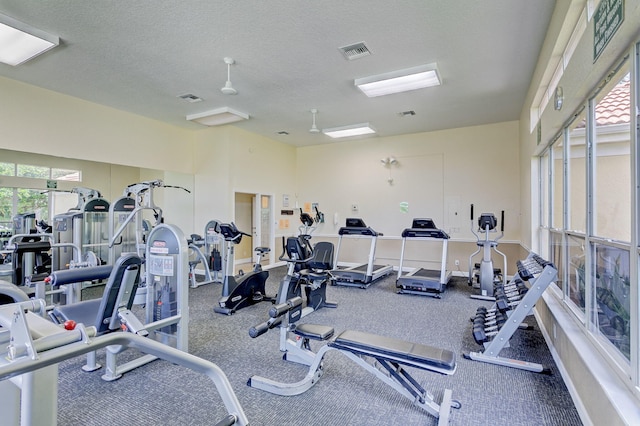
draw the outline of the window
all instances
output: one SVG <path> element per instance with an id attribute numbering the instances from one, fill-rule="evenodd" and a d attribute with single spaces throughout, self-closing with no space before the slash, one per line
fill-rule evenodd
<path id="1" fill-rule="evenodd" d="M 568 279 L 566 291 L 566 297 L 581 313 L 585 313 L 586 305 L 586 264 L 587 260 L 585 248 L 585 238 L 580 236 L 570 235 L 567 238 L 568 260 L 567 259 Z M 580 315 L 580 319 L 584 321 L 584 315 Z"/>
<path id="2" fill-rule="evenodd" d="M 550 259 L 554 264 L 557 268 L 558 272 L 558 279 L 556 284 L 559 288 L 563 288 L 564 280 L 564 262 L 563 247 L 564 249 L 563 240 L 563 234 L 556 231 L 552 231 L 550 236 L 551 244 L 551 254 Z"/>
<path id="3" fill-rule="evenodd" d="M 586 211 L 587 207 L 586 200 L 586 126 L 586 115 L 583 114 L 572 123 L 569 128 L 567 134 L 568 155 L 567 176 L 568 220 L 569 222 L 567 228 L 575 232 L 586 233 Z"/>
<path id="4" fill-rule="evenodd" d="M 40 190 L 27 189 L 23 188 L 16 189 L 17 197 L 17 209 L 16 213 L 30 213 L 32 212 L 36 214 L 36 219 L 47 221 L 49 220 L 48 203 L 49 198 L 47 192 Z"/>
<path id="5" fill-rule="evenodd" d="M 539 222 L 542 227 L 547 228 L 549 227 L 549 183 L 549 151 L 547 150 L 542 156 L 540 160 L 540 192 L 541 200 L 540 217 Z"/>
<path id="6" fill-rule="evenodd" d="M 75 182 L 81 181 L 80 171 L 76 170 L 65 169 L 51 168 L 51 179 L 58 180 L 73 181 L 77 181 Z"/>
<path id="7" fill-rule="evenodd" d="M 562 139 L 559 139 L 552 148 L 552 176 L 551 180 L 552 188 L 552 206 L 551 226 L 555 229 L 563 229 L 564 225 L 563 217 L 564 205 L 563 207 L 564 187 L 564 152 Z"/>
<path id="8" fill-rule="evenodd" d="M 0 162 L 0 175 L 3 176 L 15 176 L 15 164 L 11 163 Z"/>
<path id="9" fill-rule="evenodd" d="M 624 75 L 610 90 L 603 90 L 602 94 L 596 98 L 597 102 L 594 113 L 595 134 L 594 149 L 595 164 L 594 177 L 594 234 L 601 237 L 621 241 L 630 242 L 631 199 L 630 116 L 630 75 L 626 70 Z"/>
<path id="10" fill-rule="evenodd" d="M 597 330 L 599 334 L 612 344 L 626 359 L 630 360 L 630 293 L 629 250 L 601 244 L 594 244 L 595 248 L 596 265 L 594 281 L 596 285 L 595 290 L 595 306 Z"/>
<path id="11" fill-rule="evenodd" d="M 12 225 L 13 209 L 13 194 L 14 192 L 12 188 L 0 188 L 0 229 L 5 228 L 11 229 Z"/>
<path id="12" fill-rule="evenodd" d="M 634 188 L 640 196 L 640 177 L 631 172 L 640 168 L 640 154 L 633 158 L 631 152 L 639 153 L 637 136 L 631 129 L 632 80 L 640 77 L 629 74 L 630 66 L 623 62 L 617 69 L 611 72 L 593 97 L 585 100 L 585 112 L 577 115 L 561 132 L 563 136 L 552 142 L 547 152 L 540 157 L 540 173 L 543 174 L 547 163 L 550 175 L 547 183 L 542 175 L 539 204 L 541 208 L 540 234 L 549 233 L 550 258 L 558 268 L 558 286 L 562 288 L 565 305 L 584 325 L 586 331 L 608 355 L 610 359 L 631 377 L 632 365 L 640 367 L 640 351 L 631 347 L 633 335 L 640 335 L 640 322 L 632 307 L 638 304 L 638 292 L 631 286 L 639 283 L 637 268 L 631 268 L 632 264 L 640 262 L 639 250 L 631 250 L 631 241 L 638 242 L 630 233 L 640 219 L 640 209 L 632 204 Z M 634 386 L 640 392 L 639 376 L 634 379 Z M 545 219 L 550 214 L 550 227 L 546 226 Z"/>
<path id="13" fill-rule="evenodd" d="M 23 164 L 18 164 L 17 169 L 13 163 L 0 163 L 0 175 L 42 179 L 48 179 L 81 182 L 81 173 L 79 170 L 56 168 L 52 168 L 44 166 L 27 165 Z"/>
<path id="14" fill-rule="evenodd" d="M 20 177 L 37 178 L 48 179 L 50 176 L 50 167 L 29 165 L 17 164 L 17 176 Z"/>

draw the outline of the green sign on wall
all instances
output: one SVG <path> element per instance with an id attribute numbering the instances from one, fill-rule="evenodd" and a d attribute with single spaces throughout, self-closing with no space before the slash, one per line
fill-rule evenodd
<path id="1" fill-rule="evenodd" d="M 595 62 L 614 35 L 624 20 L 624 0 L 601 0 L 601 1 L 593 17 L 594 29 L 594 62 Z"/>

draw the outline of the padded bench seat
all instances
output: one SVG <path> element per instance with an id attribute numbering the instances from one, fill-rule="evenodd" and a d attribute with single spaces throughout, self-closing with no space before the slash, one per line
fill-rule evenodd
<path id="1" fill-rule="evenodd" d="M 312 324 L 299 324 L 293 332 L 301 337 L 316 340 L 326 340 L 332 337 L 334 333 L 334 328 L 327 326 Z"/>
<path id="2" fill-rule="evenodd" d="M 54 307 L 52 313 L 55 317 L 57 321 L 61 324 L 68 320 L 73 320 L 77 323 L 81 323 L 88 327 L 95 325 L 97 311 L 99 311 L 102 299 L 92 299 L 68 305 L 58 306 Z"/>
<path id="3" fill-rule="evenodd" d="M 371 334 L 364 332 L 352 330 L 345 330 L 329 344 L 336 348 L 373 356 L 380 355 L 399 363 L 431 371 L 435 370 L 445 374 L 453 374 L 456 367 L 456 354 L 448 350 L 410 342 L 399 339 Z"/>

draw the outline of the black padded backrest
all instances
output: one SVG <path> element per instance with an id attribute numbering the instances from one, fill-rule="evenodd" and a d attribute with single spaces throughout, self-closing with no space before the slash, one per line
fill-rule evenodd
<path id="1" fill-rule="evenodd" d="M 302 236 L 297 237 L 288 237 L 286 241 L 286 245 L 285 249 L 289 259 L 303 260 L 311 256 L 308 248 L 308 243 L 305 242 Z M 297 272 L 308 267 L 306 263 L 296 263 L 294 270 Z"/>
<path id="2" fill-rule="evenodd" d="M 333 269 L 334 247 L 332 243 L 328 242 L 318 242 L 314 247 L 313 251 L 313 255 L 310 261 L 307 263 L 309 268 L 316 270 L 329 270 Z"/>
<path id="3" fill-rule="evenodd" d="M 137 287 L 139 281 L 141 261 L 140 257 L 134 254 L 125 254 L 117 260 L 108 279 L 96 318 L 95 324 L 98 334 L 119 328 L 119 322 L 117 314 L 119 309 L 123 308 L 130 309 L 133 303 Z"/>
<path id="4" fill-rule="evenodd" d="M 305 243 L 301 236 L 296 237 L 288 237 L 286 241 L 286 249 L 287 255 L 290 259 L 301 260 L 305 259 L 309 256 L 309 252 L 306 247 Z"/>

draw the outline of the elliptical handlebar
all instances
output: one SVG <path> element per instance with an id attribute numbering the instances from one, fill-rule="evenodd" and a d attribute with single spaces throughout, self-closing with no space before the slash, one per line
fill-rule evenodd
<path id="1" fill-rule="evenodd" d="M 480 238 L 478 234 L 479 233 L 476 233 L 474 225 L 474 204 L 471 204 L 470 208 L 470 212 L 471 230 L 472 234 L 479 240 Z"/>
<path id="2" fill-rule="evenodd" d="M 315 221 L 310 214 L 305 212 L 300 208 L 300 217 L 301 224 L 298 228 L 300 235 L 305 235 L 311 238 L 311 234 L 315 231 L 316 227 L 314 225 Z"/>

